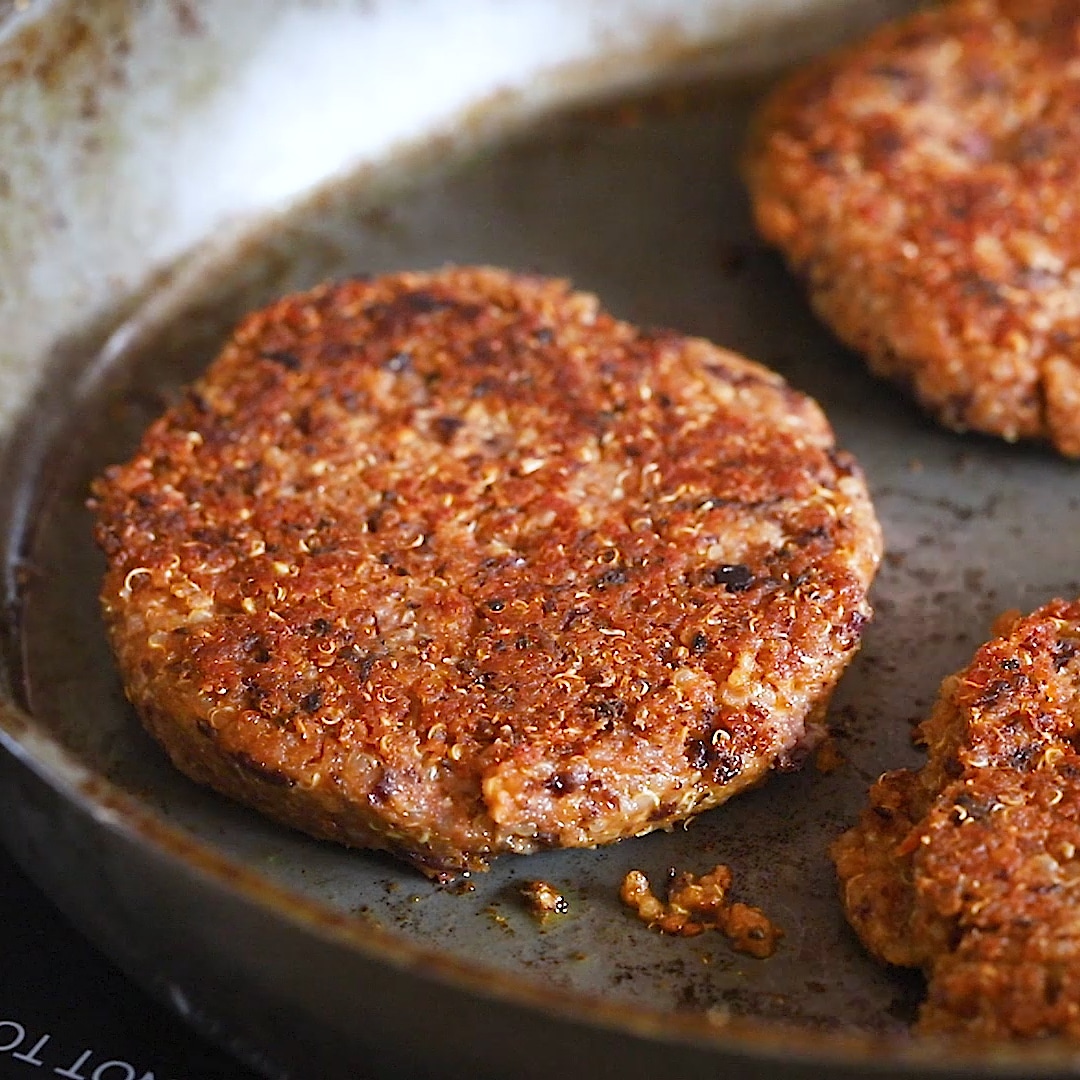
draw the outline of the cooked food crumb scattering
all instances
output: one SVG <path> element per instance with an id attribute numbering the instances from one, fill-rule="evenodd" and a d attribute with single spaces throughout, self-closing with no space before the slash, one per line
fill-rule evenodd
<path id="1" fill-rule="evenodd" d="M 539 880 L 526 883 L 521 889 L 521 894 L 525 899 L 531 913 L 543 919 L 553 914 L 567 914 L 570 909 L 569 901 L 556 888 L 547 882 Z"/>
<path id="2" fill-rule="evenodd" d="M 1055 600 L 1026 617 L 1010 611 L 995 622 L 996 637 L 978 649 L 969 667 L 943 681 L 938 703 L 916 734 L 929 753 L 923 769 L 888 772 L 871 788 L 870 801 L 857 826 L 838 838 L 832 847 L 847 917 L 870 951 L 886 962 L 925 969 L 929 990 L 917 1024 L 922 1031 L 956 1033 L 991 1039 L 1060 1036 L 1080 1042 L 1080 857 L 1080 752 L 1077 747 L 1077 718 L 1080 714 L 1080 601 Z"/>
<path id="3" fill-rule="evenodd" d="M 653 892 L 647 876 L 640 870 L 631 870 L 622 881 L 620 896 L 624 904 L 636 911 L 639 918 L 661 933 L 687 937 L 697 936 L 708 929 L 717 929 L 726 936 L 735 950 L 761 959 L 772 956 L 784 932 L 759 909 L 742 903 L 732 903 L 726 898 L 732 883 L 732 873 L 726 865 L 717 865 L 712 871 L 699 877 L 687 872 L 676 874 L 669 887 L 666 901 L 661 901 Z"/>

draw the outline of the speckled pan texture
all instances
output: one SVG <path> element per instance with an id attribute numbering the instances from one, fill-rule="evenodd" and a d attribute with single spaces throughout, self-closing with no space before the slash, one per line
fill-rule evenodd
<path id="1" fill-rule="evenodd" d="M 90 26 L 62 3 L 12 16 L 0 46 L 0 137 L 11 193 L 0 209 L 5 522 L 5 697 L 0 726 L 0 837 L 72 918 L 126 969 L 208 1034 L 272 1077 L 667 1077 L 1058 1076 L 1080 1067 L 1073 1051 L 1057 1046 L 963 1046 L 908 1034 L 922 984 L 868 958 L 843 919 L 827 847 L 864 807 L 868 787 L 884 769 L 919 763 L 909 736 L 947 674 L 964 666 L 999 612 L 1080 594 L 1073 526 L 1080 505 L 1074 466 L 1046 451 L 942 432 L 819 327 L 778 257 L 755 237 L 736 165 L 747 122 L 766 80 L 755 75 L 904 5 L 854 3 L 623 3 L 557 3 L 452 5 L 432 2 L 261 6 L 258 21 L 233 4 L 96 5 Z M 829 710 L 837 768 L 784 774 L 688 826 L 602 849 L 501 857 L 490 871 L 445 889 L 381 855 L 348 852 L 284 830 L 175 774 L 124 703 L 96 608 L 101 569 L 84 503 L 91 476 L 130 453 L 144 425 L 208 362 L 241 312 L 328 277 L 442 265 L 452 260 L 567 276 L 622 318 L 705 336 L 771 366 L 823 405 L 842 444 L 862 462 L 884 530 L 887 554 L 871 596 L 877 615 Z M 732 900 L 760 907 L 785 933 L 767 961 L 734 952 L 719 932 L 677 938 L 653 933 L 618 901 L 619 881 L 633 868 L 662 885 L 670 869 L 702 874 L 721 862 L 732 868 Z M 709 87 L 630 101 L 628 86 L 693 70 L 718 76 Z M 520 892 L 536 879 L 551 884 L 569 909 L 539 922 Z M 376 133 L 357 104 L 361 94 L 402 114 Z M 616 105 L 552 112 L 607 87 Z M 354 61 L 357 45 L 380 41 L 368 82 Z M 411 83 L 434 54 L 444 58 L 422 94 Z M 496 50 L 476 47 L 478 33 L 505 34 Z M 285 121 L 302 141 L 286 154 Z"/>

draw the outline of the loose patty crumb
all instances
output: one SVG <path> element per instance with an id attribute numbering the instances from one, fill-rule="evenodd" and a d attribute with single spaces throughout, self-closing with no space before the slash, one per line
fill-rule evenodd
<path id="1" fill-rule="evenodd" d="M 848 919 L 868 948 L 882 961 L 925 969 L 930 987 L 917 1024 L 922 1031 L 960 1033 L 983 1038 L 1029 1038 L 1054 1035 L 1080 1040 L 1080 754 L 1077 749 L 1077 718 L 1080 714 L 1080 603 L 1055 600 L 1025 618 L 1011 612 L 994 627 L 998 636 L 978 650 L 970 666 L 945 681 L 932 714 L 917 731 L 930 756 L 922 770 L 886 773 L 870 790 L 870 804 L 857 826 L 836 840 L 833 850 Z"/>
<path id="2" fill-rule="evenodd" d="M 566 914 L 570 911 L 569 902 L 559 890 L 549 883 L 541 880 L 527 882 L 520 890 L 531 913 L 543 920 L 553 914 Z"/>
<path id="3" fill-rule="evenodd" d="M 636 912 L 640 920 L 662 933 L 687 937 L 697 936 L 709 928 L 718 930 L 727 937 L 733 949 L 763 959 L 773 955 L 783 931 L 758 908 L 740 903 L 732 903 L 727 899 L 732 883 L 732 873 L 726 865 L 717 865 L 712 871 L 699 877 L 687 872 L 675 875 L 669 886 L 666 901 L 662 901 L 653 893 L 647 876 L 640 870 L 631 870 L 623 880 L 620 891 L 621 901 Z"/>
<path id="4" fill-rule="evenodd" d="M 1076 267 L 1080 254 L 1080 202 L 1074 196 L 1080 166 L 1080 6 L 1073 0 L 956 0 L 930 7 L 796 73 L 766 99 L 747 156 L 747 177 L 761 234 L 780 248 L 807 285 L 816 311 L 846 343 L 865 354 L 874 372 L 902 382 L 943 425 L 1017 439 L 1046 439 L 1063 455 L 1080 456 L 1080 308 Z"/>
<path id="5" fill-rule="evenodd" d="M 865 596 L 880 556 L 880 534 L 859 469 L 839 450 L 819 408 L 766 369 L 696 338 L 633 328 L 561 282 L 485 269 L 454 269 L 344 282 L 285 299 L 246 318 L 207 373 L 149 430 L 129 463 L 109 469 L 93 486 L 98 541 L 107 558 L 102 607 L 128 696 L 145 724 L 188 776 L 316 836 L 396 852 L 436 877 L 485 867 L 493 854 L 605 843 L 679 822 L 798 762 L 816 738 L 829 694 L 856 649 L 870 610 Z"/>

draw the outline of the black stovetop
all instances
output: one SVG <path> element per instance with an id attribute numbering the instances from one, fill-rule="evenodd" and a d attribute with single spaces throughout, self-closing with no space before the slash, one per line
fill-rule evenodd
<path id="1" fill-rule="evenodd" d="M 59 1076 L 69 1080 L 213 1080 L 256 1080 L 253 1074 L 210 1045 L 132 983 L 78 933 L 0 847 L 0 1079 L 39 1080 Z"/>

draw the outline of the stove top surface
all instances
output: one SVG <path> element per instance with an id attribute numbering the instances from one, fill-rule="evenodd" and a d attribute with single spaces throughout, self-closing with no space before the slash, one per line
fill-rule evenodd
<path id="1" fill-rule="evenodd" d="M 255 1075 L 206 1042 L 124 976 L 86 941 L 0 848 L 0 921 L 3 943 L 0 947 L 0 1080 L 21 1080 L 48 1075 L 74 1080 L 255 1080 Z"/>

